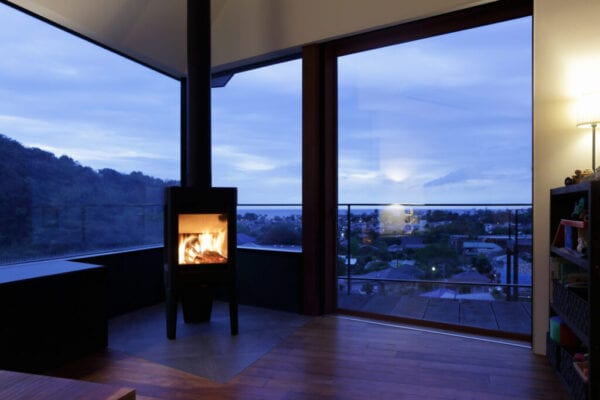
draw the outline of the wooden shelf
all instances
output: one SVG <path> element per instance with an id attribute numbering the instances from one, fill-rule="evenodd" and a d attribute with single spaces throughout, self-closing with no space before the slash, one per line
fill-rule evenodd
<path id="1" fill-rule="evenodd" d="M 562 219 L 560 223 L 560 224 L 564 226 L 568 226 L 582 229 L 587 227 L 587 221 L 576 220 L 566 219 Z"/>
<path id="2" fill-rule="evenodd" d="M 589 260 L 585 257 L 573 250 L 567 248 L 561 247 L 551 246 L 550 250 L 552 254 L 580 267 L 587 269 L 589 268 Z"/>

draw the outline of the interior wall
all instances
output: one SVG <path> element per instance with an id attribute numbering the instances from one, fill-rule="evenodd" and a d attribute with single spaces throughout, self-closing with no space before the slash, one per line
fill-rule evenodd
<path id="1" fill-rule="evenodd" d="M 533 351 L 542 355 L 545 351 L 545 335 L 548 329 L 549 267 L 549 188 L 563 185 L 565 177 L 571 175 L 575 169 L 591 168 L 591 129 L 576 129 L 576 97 L 583 92 L 600 90 L 600 25 L 597 20 L 600 15 L 600 2 L 591 0 L 534 0 L 534 64 L 533 70 L 534 86 L 533 153 L 534 253 Z"/>

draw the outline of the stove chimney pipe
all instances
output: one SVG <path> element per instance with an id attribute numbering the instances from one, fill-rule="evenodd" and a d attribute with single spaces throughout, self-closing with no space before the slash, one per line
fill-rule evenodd
<path id="1" fill-rule="evenodd" d="M 184 187 L 212 188 L 211 151 L 211 21 L 210 0 L 187 0 L 187 78 L 185 82 L 185 126 L 182 156 L 184 163 L 183 173 L 180 184 Z"/>

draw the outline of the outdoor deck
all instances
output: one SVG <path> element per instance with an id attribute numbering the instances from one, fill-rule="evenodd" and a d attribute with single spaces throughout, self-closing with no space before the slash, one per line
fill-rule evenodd
<path id="1" fill-rule="evenodd" d="M 428 321 L 444 323 L 525 335 L 531 335 L 531 303 L 522 301 L 480 300 L 434 298 L 414 295 L 358 294 L 347 294 L 339 292 L 338 297 L 338 307 L 341 309 Z"/>

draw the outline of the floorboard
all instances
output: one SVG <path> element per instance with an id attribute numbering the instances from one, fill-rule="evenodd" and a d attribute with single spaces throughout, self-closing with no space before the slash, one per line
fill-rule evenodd
<path id="1" fill-rule="evenodd" d="M 281 340 L 268 351 L 229 379 L 219 382 L 176 368 L 177 362 L 171 358 L 169 365 L 109 347 L 106 351 L 78 361 L 53 372 L 58 376 L 134 388 L 140 400 L 257 399 L 299 400 L 304 399 L 344 399 L 463 400 L 567 400 L 566 394 L 545 357 L 534 355 L 526 343 L 501 341 L 494 339 L 467 336 L 420 328 L 340 316 L 325 316 L 310 319 Z M 207 342 L 207 337 L 199 334 L 196 343 L 190 333 L 186 346 L 203 347 Z M 164 326 L 144 323 L 145 328 L 164 330 Z M 240 336 L 249 335 L 240 325 Z M 256 308 L 256 318 L 260 317 L 261 310 Z"/>

